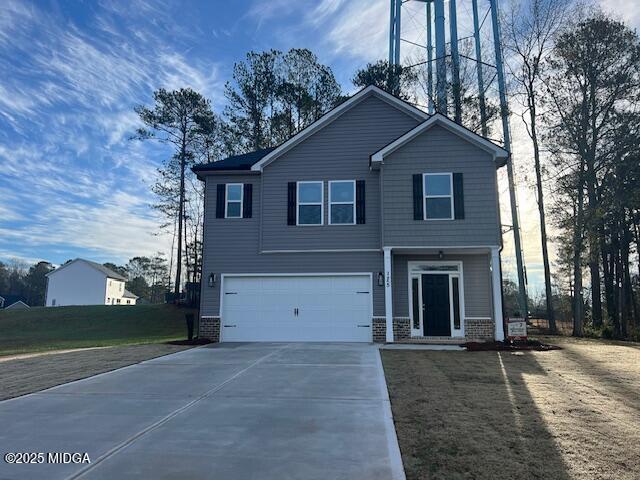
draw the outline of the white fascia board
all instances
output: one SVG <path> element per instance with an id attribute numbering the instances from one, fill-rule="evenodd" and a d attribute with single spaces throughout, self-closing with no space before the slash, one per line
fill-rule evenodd
<path id="1" fill-rule="evenodd" d="M 427 120 L 383 148 L 371 156 L 372 163 L 378 162 L 382 163 L 384 158 L 412 140 L 419 135 L 435 125 L 439 125 L 493 155 L 494 160 L 501 159 L 507 159 L 509 155 L 508 151 L 497 145 L 465 128 L 446 117 L 440 114 L 435 114 Z"/>
<path id="2" fill-rule="evenodd" d="M 261 159 L 251 167 L 251 171 L 262 171 L 264 167 L 286 152 L 336 119 L 344 113 L 368 97 L 374 95 L 382 100 L 412 116 L 418 120 L 423 121 L 430 117 L 429 115 L 421 110 L 375 86 L 368 86 L 355 94 L 347 100 L 324 115 L 318 120 L 302 130 Z"/>
<path id="3" fill-rule="evenodd" d="M 81 259 L 77 258 L 73 260 L 58 267 L 46 274 L 45 273 L 45 277 L 49 277 L 65 268 L 70 265 L 79 261 L 81 261 Z"/>

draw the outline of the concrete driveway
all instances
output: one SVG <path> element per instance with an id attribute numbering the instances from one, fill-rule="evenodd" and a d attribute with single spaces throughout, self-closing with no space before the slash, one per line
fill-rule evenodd
<path id="1" fill-rule="evenodd" d="M 364 344 L 222 344 L 193 349 L 151 360 L 23 397 L 0 402 L 0 452 L 43 452 L 45 464 L 9 464 L 0 460 L 0 479 L 55 478 L 254 479 L 403 479 L 404 475 L 377 346 Z M 88 453 L 91 464 L 48 464 L 47 452 Z"/>

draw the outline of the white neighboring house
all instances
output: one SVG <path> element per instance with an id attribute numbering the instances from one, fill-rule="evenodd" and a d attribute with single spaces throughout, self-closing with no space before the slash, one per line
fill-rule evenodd
<path id="1" fill-rule="evenodd" d="M 138 297 L 125 289 L 125 283 L 127 278 L 98 263 L 82 259 L 75 259 L 50 272 L 47 276 L 46 306 L 97 305 L 135 305 Z"/>

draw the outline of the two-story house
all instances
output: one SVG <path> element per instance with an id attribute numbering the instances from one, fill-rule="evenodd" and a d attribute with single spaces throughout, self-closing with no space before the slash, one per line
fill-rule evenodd
<path id="1" fill-rule="evenodd" d="M 49 307 L 88 305 L 135 305 L 139 297 L 125 289 L 127 278 L 101 264 L 87 260 L 79 258 L 66 263 L 47 274 L 46 300 L 45 305 Z"/>
<path id="2" fill-rule="evenodd" d="M 500 268 L 501 235 L 496 170 L 506 163 L 509 152 L 439 114 L 431 116 L 376 87 L 367 87 L 279 146 L 195 167 L 194 172 L 206 183 L 203 273 L 201 301 L 201 335 L 219 341 L 391 341 L 415 337 L 486 340 L 503 338 Z"/>

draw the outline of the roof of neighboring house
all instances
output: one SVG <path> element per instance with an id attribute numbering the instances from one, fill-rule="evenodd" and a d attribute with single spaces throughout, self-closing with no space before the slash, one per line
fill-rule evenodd
<path id="1" fill-rule="evenodd" d="M 123 298 L 130 298 L 135 299 L 139 298 L 139 297 L 126 289 L 125 289 L 123 294 Z"/>
<path id="2" fill-rule="evenodd" d="M 20 300 L 17 301 L 12 303 L 4 307 L 4 310 L 15 309 L 22 309 L 26 308 L 28 309 L 31 307 L 24 302 L 25 301 Z"/>
<path id="3" fill-rule="evenodd" d="M 244 154 L 232 156 L 222 160 L 218 161 L 194 166 L 192 170 L 196 173 L 200 172 L 232 170 L 250 170 L 253 165 L 259 161 L 265 156 L 275 149 L 275 147 L 269 147 L 271 148 L 266 148 Z"/>
<path id="4" fill-rule="evenodd" d="M 15 295 L 3 294 L 0 297 L 2 299 L 4 299 L 4 307 L 2 308 L 6 308 L 18 302 L 21 302 L 27 305 L 26 300 L 25 298 L 19 295 Z"/>
<path id="5" fill-rule="evenodd" d="M 48 273 L 46 276 L 50 276 L 63 269 L 69 265 L 76 262 L 83 262 L 105 274 L 109 278 L 123 281 L 127 281 L 127 278 L 119 274 L 99 263 L 79 258 L 78 258 L 63 265 Z"/>

